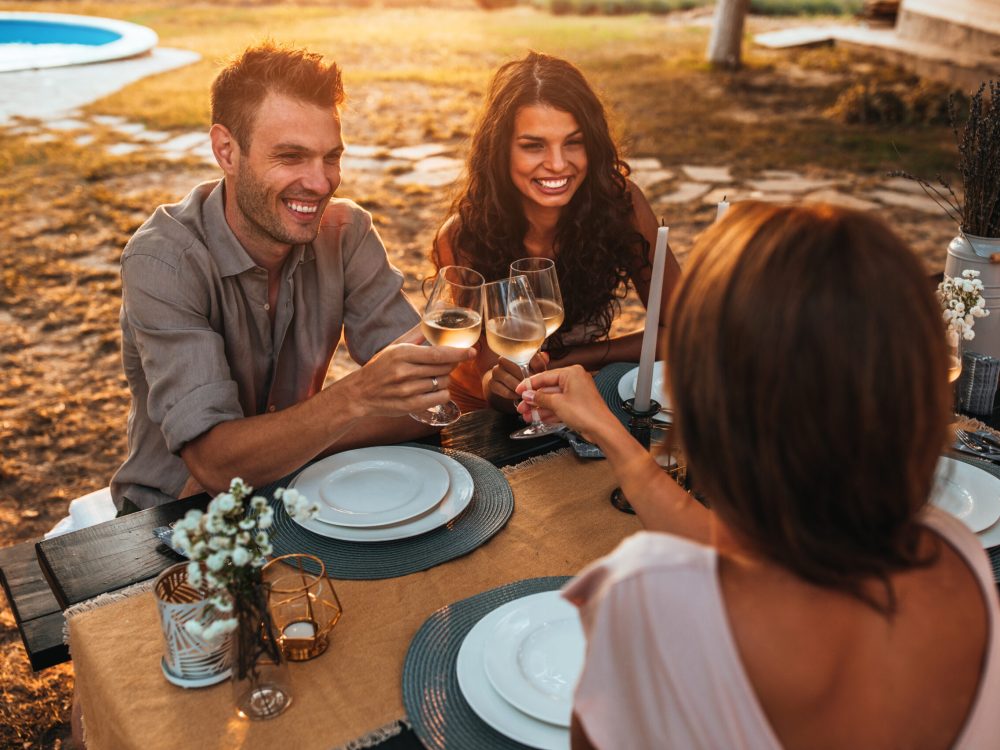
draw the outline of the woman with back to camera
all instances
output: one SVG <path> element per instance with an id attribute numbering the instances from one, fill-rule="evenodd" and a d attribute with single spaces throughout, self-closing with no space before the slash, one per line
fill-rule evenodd
<path id="1" fill-rule="evenodd" d="M 522 59 L 506 63 L 495 73 L 471 140 L 466 183 L 436 237 L 432 257 L 437 268 L 454 264 L 472 267 L 489 281 L 507 277 L 511 262 L 529 256 L 554 260 L 565 308 L 564 324 L 547 340 L 548 353 L 555 365 L 579 364 L 592 371 L 614 361 L 638 361 L 642 332 L 609 339 L 609 330 L 627 283 L 633 284 L 645 306 L 648 298 L 651 258 L 657 223 L 642 191 L 627 179 L 629 166 L 619 158 L 601 102 L 578 69 L 565 60 L 534 52 Z M 522 376 L 519 367 L 480 345 L 478 359 L 464 364 L 451 373 L 451 396 L 463 411 L 485 407 L 487 400 L 493 407 L 511 411 Z M 664 279 L 663 312 L 681 270 L 669 252 Z M 546 359 L 536 356 L 531 368 L 543 369 Z"/>
<path id="2" fill-rule="evenodd" d="M 959 521 L 927 503 L 951 411 L 946 342 L 940 312 L 920 263 L 891 231 L 873 217 L 827 206 L 796 208 L 753 203 L 736 206 L 698 241 L 672 304 L 667 348 L 668 382 L 679 445 L 711 513 L 678 487 L 611 416 L 587 374 L 573 367 L 534 375 L 518 389 L 549 420 L 560 419 L 601 446 L 646 528 L 583 571 L 563 592 L 580 608 L 588 641 L 586 663 L 574 699 L 573 748 L 669 748 L 982 750 L 1000 745 L 1000 652 L 996 649 L 997 595 L 987 558 L 977 538 Z"/>

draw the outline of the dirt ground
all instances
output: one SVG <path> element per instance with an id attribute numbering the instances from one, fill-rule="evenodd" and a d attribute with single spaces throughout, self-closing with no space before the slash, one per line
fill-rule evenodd
<path id="1" fill-rule="evenodd" d="M 218 176 L 216 170 L 192 160 L 178 164 L 148 152 L 125 161 L 97 157 L 60 139 L 34 144 L 0 130 L 0 344 L 0 548 L 39 537 L 67 513 L 68 500 L 105 485 L 125 453 L 125 428 L 129 402 L 119 356 L 118 313 L 121 293 L 117 262 L 124 243 L 157 204 L 178 200 L 197 182 Z M 0 747 L 65 747 L 73 668 L 68 664 L 33 676 L 24 655 L 9 607 L 0 608 Z M 339 194 L 354 198 L 372 211 L 394 263 L 406 274 L 406 290 L 419 302 L 420 281 L 431 271 L 426 253 L 450 197 L 444 189 L 401 188 L 387 175 L 360 173 L 347 176 Z M 805 128 L 829 102 L 830 92 L 850 86 L 855 70 L 800 67 L 822 93 L 811 102 L 808 87 L 777 68 L 764 66 L 746 74 L 741 83 L 748 95 L 715 106 L 729 108 L 733 122 L 743 122 L 748 130 L 780 111 L 781 128 Z M 751 149 L 729 149 L 720 159 L 715 143 L 691 133 L 681 136 L 683 149 L 658 142 L 653 128 L 639 118 L 622 117 L 634 154 L 660 156 L 665 166 L 729 163 L 739 175 L 778 166 Z M 384 117 L 400 125 L 388 145 L 410 145 L 428 137 L 408 111 L 386 112 L 385 102 L 414 100 L 420 97 L 398 97 L 388 84 L 372 88 L 345 121 L 345 132 L 386 131 Z M 896 206 L 883 215 L 910 239 L 930 267 L 940 269 L 953 228 L 942 217 Z M 682 261 L 694 237 L 711 220 L 715 208 L 696 200 L 671 207 L 672 243 Z M 434 135 L 460 144 L 468 130 L 469 114 L 449 113 Z M 620 329 L 635 328 L 642 314 L 634 299 L 626 304 Z M 851 178 L 860 189 L 883 178 L 876 166 Z M 831 165 L 797 165 L 811 176 L 837 174 Z M 672 107 L 684 107 L 683 97 L 673 99 Z M 337 367 L 351 366 L 338 356 Z M 940 140 L 939 129 L 927 137 Z"/>

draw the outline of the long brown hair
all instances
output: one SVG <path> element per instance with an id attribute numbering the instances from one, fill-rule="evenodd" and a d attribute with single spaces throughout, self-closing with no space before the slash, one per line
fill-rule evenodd
<path id="1" fill-rule="evenodd" d="M 510 177 L 510 153 L 516 113 L 525 106 L 544 104 L 573 115 L 581 129 L 588 162 L 587 176 L 561 215 L 556 229 L 556 266 L 565 305 L 563 332 L 581 323 L 597 329 L 605 337 L 626 291 L 625 284 L 648 265 L 648 242 L 632 225 L 632 202 L 626 179 L 630 168 L 620 157 L 609 130 L 604 107 L 579 70 L 568 61 L 532 51 L 525 58 L 502 65 L 491 80 L 485 103 L 471 138 L 465 185 L 451 207 L 454 233 L 450 238 L 458 263 L 471 266 L 490 281 L 506 276 L 511 262 L 525 255 L 523 243 L 528 227 L 520 196 Z M 553 352 L 562 349 L 561 335 L 557 332 L 548 342 Z M 436 237 L 432 260 L 441 267 Z"/>
<path id="2" fill-rule="evenodd" d="M 666 358 L 677 432 L 694 478 L 724 522 L 761 553 L 810 582 L 847 591 L 887 614 L 896 607 L 889 574 L 920 564 L 918 516 L 931 489 L 936 462 L 945 440 L 951 400 L 947 379 L 947 352 L 941 313 L 920 262 L 882 222 L 870 216 L 830 206 L 791 207 L 744 202 L 698 240 L 672 302 Z M 885 595 L 871 592 L 870 580 L 882 581 Z"/>

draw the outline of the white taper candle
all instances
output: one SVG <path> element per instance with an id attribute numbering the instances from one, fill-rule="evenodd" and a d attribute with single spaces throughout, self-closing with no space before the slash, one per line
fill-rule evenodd
<path id="1" fill-rule="evenodd" d="M 652 379 L 657 343 L 664 271 L 667 249 L 668 227 L 662 226 L 658 228 L 648 298 L 646 308 L 646 316 L 641 348 L 640 361 L 633 407 L 638 411 L 647 411 L 650 407 Z"/>
<path id="2" fill-rule="evenodd" d="M 726 200 L 725 201 L 725 195 L 722 201 L 718 202 L 717 207 L 717 214 L 715 220 L 717 222 L 722 219 L 730 207 L 730 203 Z"/>

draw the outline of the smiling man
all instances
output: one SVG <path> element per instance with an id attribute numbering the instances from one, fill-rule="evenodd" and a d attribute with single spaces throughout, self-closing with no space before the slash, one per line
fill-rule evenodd
<path id="1" fill-rule="evenodd" d="M 349 200 L 332 198 L 341 180 L 340 162 L 344 149 L 338 108 L 344 97 L 339 68 L 314 54 L 266 44 L 248 49 L 221 72 L 212 87 L 212 148 L 225 177 L 196 187 L 181 203 L 159 207 L 129 241 L 122 258 L 123 300 L 121 315 L 124 367 L 133 400 L 128 424 L 129 454 L 111 482 L 112 493 L 119 510 L 151 507 L 200 490 L 219 491 L 236 475 L 258 486 L 278 479 L 325 451 L 408 439 L 429 429 L 405 415 L 448 401 L 448 374 L 456 363 L 474 356 L 473 350 L 418 346 L 420 338 L 410 331 L 420 320 L 402 292 L 402 275 L 391 266 L 369 214 Z M 342 334 L 360 369 L 323 389 L 327 369 Z"/>

